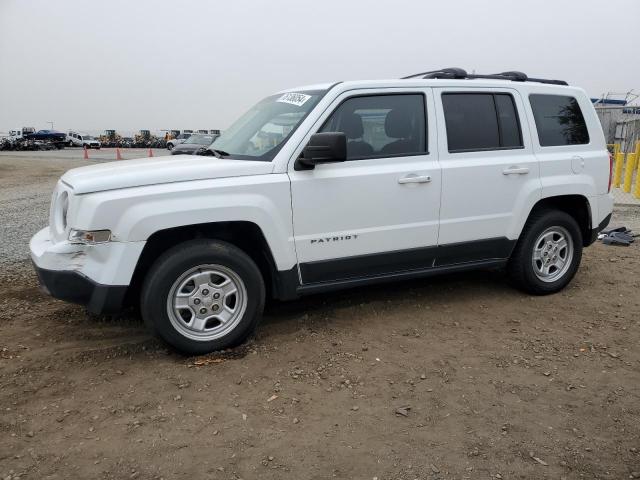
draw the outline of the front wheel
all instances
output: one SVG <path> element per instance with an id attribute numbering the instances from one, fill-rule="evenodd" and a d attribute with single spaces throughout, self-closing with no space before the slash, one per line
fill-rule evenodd
<path id="1" fill-rule="evenodd" d="M 195 355 L 235 346 L 243 342 L 255 329 L 261 316 L 265 299 L 265 287 L 260 271 L 251 258 L 241 250 L 227 242 L 208 240 L 193 240 L 178 245 L 161 255 L 148 272 L 141 294 L 141 311 L 146 325 L 168 343 L 183 353 Z"/>
<path id="2" fill-rule="evenodd" d="M 533 213 L 526 224 L 516 247 L 509 261 L 508 268 L 510 276 L 517 287 L 531 294 L 542 295 L 558 292 L 568 284 L 577 272 L 582 256 L 583 240 L 581 230 L 575 219 L 566 213 L 558 210 L 541 210 Z"/>
<path id="3" fill-rule="evenodd" d="M 171 151 L 173 149 L 174 145 L 170 143 L 169 144 L 168 143 L 166 147 L 167 149 L 167 150 Z"/>

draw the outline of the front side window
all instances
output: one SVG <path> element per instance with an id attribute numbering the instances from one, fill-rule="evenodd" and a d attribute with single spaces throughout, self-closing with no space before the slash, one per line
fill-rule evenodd
<path id="1" fill-rule="evenodd" d="M 221 152 L 223 156 L 234 159 L 271 161 L 285 142 L 321 98 L 325 91 L 306 91 L 302 92 L 291 92 L 267 97 L 249 110 L 213 141 L 210 149 Z"/>
<path id="2" fill-rule="evenodd" d="M 555 95 L 531 94 L 529 98 L 535 121 L 540 145 L 544 147 L 585 144 L 589 144 L 589 135 L 585 121 L 579 105 L 574 97 Z"/>
<path id="3" fill-rule="evenodd" d="M 389 95 L 359 96 L 347 99 L 334 111 L 321 128 L 319 132 L 343 132 L 347 138 L 347 160 L 423 154 L 427 153 L 425 100 L 423 94 L 393 94 Z"/>
<path id="4" fill-rule="evenodd" d="M 523 147 L 522 136 L 517 112 L 513 98 L 510 94 L 496 93 L 443 93 L 442 100 L 447 134 L 448 148 L 449 152 L 454 153 L 476 151 L 510 149 Z"/>

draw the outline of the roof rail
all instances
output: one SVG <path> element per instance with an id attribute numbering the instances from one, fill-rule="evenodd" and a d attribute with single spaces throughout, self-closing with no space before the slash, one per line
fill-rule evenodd
<path id="1" fill-rule="evenodd" d="M 420 78 L 427 79 L 490 79 L 505 80 L 521 82 L 532 82 L 557 85 L 568 85 L 567 81 L 550 79 L 544 79 L 528 77 L 525 73 L 517 71 L 510 71 L 494 74 L 468 74 L 464 69 L 455 67 L 451 68 L 445 68 L 437 70 L 415 74 L 404 77 L 402 79 Z"/>

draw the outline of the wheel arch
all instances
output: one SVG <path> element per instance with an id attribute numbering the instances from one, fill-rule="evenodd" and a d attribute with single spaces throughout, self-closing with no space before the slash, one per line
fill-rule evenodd
<path id="1" fill-rule="evenodd" d="M 591 243 L 592 219 L 592 208 L 588 198 L 586 196 L 578 194 L 569 194 L 567 195 L 562 195 L 546 197 L 539 200 L 532 207 L 527 218 L 527 222 L 533 213 L 543 209 L 553 209 L 562 211 L 568 214 L 575 219 L 579 226 L 583 237 L 583 246 L 587 246 Z"/>
<path id="2" fill-rule="evenodd" d="M 159 230 L 153 233 L 147 240 L 135 267 L 127 294 L 127 303 L 135 304 L 147 273 L 154 262 L 162 253 L 178 244 L 189 240 L 201 238 L 226 241 L 238 247 L 251 257 L 262 273 L 267 291 L 273 298 L 284 298 L 282 281 L 271 249 L 261 228 L 255 223 L 248 221 L 224 221 L 186 225 Z"/>

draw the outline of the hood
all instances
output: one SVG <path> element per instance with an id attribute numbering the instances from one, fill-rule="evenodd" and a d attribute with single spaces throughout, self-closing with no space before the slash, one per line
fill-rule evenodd
<path id="1" fill-rule="evenodd" d="M 272 162 L 222 159 L 206 156 L 178 155 L 111 162 L 77 168 L 70 170 L 62 176 L 62 181 L 71 186 L 75 194 L 81 194 L 126 188 L 176 182 L 268 174 L 272 172 L 273 166 Z"/>

